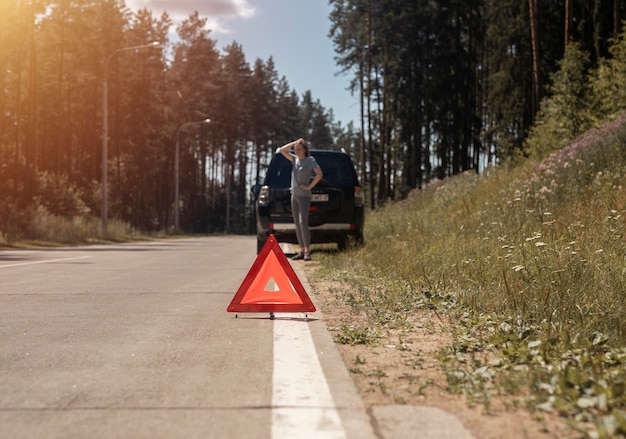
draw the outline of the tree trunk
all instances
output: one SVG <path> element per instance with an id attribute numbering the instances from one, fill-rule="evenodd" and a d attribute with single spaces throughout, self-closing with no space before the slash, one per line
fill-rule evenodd
<path id="1" fill-rule="evenodd" d="M 565 18 L 564 41 L 564 53 L 567 48 L 568 43 L 570 38 L 572 23 L 573 12 L 572 9 L 572 0 L 565 0 Z"/>
<path id="2" fill-rule="evenodd" d="M 372 90 L 371 85 L 372 57 L 372 24 L 371 26 L 372 16 L 371 12 L 372 4 L 371 0 L 368 1 L 367 31 L 368 35 L 367 54 L 367 89 L 366 93 L 367 113 L 368 153 L 369 151 L 370 165 L 370 207 L 374 210 L 376 203 L 375 193 L 376 183 L 375 178 L 376 174 L 373 168 L 374 161 L 372 132 L 371 115 L 371 96 Z"/>
<path id="3" fill-rule="evenodd" d="M 532 118 L 534 119 L 534 116 L 538 108 L 539 100 L 540 81 L 539 78 L 539 50 L 538 29 L 537 0 L 529 0 L 530 25 L 531 35 L 532 51 L 533 73 L 533 100 L 532 104 L 533 110 Z"/>
<path id="4" fill-rule="evenodd" d="M 365 110 L 364 101 L 365 95 L 364 72 L 364 63 L 360 60 L 359 67 L 359 95 L 360 103 L 360 123 L 361 127 L 359 139 L 360 145 L 360 183 L 363 187 L 365 185 L 366 177 L 365 168 L 366 170 L 365 143 Z"/>
<path id="5" fill-rule="evenodd" d="M 620 32 L 620 4 L 619 0 L 614 0 L 613 3 L 613 38 L 617 39 Z"/>

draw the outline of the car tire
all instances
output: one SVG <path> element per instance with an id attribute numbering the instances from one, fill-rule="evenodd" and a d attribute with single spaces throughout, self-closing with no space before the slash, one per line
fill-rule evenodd
<path id="1" fill-rule="evenodd" d="M 349 246 L 355 248 L 360 248 L 363 244 L 363 235 L 360 233 L 352 235 L 352 234 L 342 236 L 338 239 L 337 244 L 339 251 L 345 251 Z"/>
<path id="2" fill-rule="evenodd" d="M 354 243 L 355 247 L 362 247 L 364 244 L 364 240 L 363 235 L 362 233 L 358 233 L 354 235 Z"/>
<path id="3" fill-rule="evenodd" d="M 264 245 L 265 245 L 266 241 L 259 238 L 257 238 L 257 254 L 259 254 Z"/>
<path id="4" fill-rule="evenodd" d="M 347 244 L 347 236 L 344 235 L 340 237 L 337 242 L 338 251 L 342 251 L 346 250 Z"/>

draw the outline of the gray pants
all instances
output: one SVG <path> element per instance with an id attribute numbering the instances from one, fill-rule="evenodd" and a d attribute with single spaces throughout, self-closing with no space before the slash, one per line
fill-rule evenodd
<path id="1" fill-rule="evenodd" d="M 291 205 L 295 226 L 297 239 L 299 244 L 302 248 L 310 248 L 310 234 L 308 221 L 309 219 L 309 212 L 311 201 L 311 197 L 307 196 L 298 196 L 292 195 L 291 200 Z"/>

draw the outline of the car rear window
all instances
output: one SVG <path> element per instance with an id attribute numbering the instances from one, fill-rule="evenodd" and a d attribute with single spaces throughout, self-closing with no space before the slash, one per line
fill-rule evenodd
<path id="1" fill-rule="evenodd" d="M 354 171 L 352 162 L 346 154 L 339 154 L 312 152 L 311 154 L 316 160 L 324 175 L 323 177 L 331 186 L 335 187 L 356 186 Z M 292 164 L 286 158 L 281 155 L 276 155 L 274 158 L 275 163 L 270 166 L 269 185 L 276 187 L 290 187 Z"/>

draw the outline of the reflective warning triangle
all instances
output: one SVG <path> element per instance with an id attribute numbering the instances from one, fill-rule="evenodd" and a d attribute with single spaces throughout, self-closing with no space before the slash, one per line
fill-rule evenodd
<path id="1" fill-rule="evenodd" d="M 280 247 L 274 235 L 270 235 L 227 309 L 228 312 L 316 312 L 315 308 L 298 277 Z"/>

